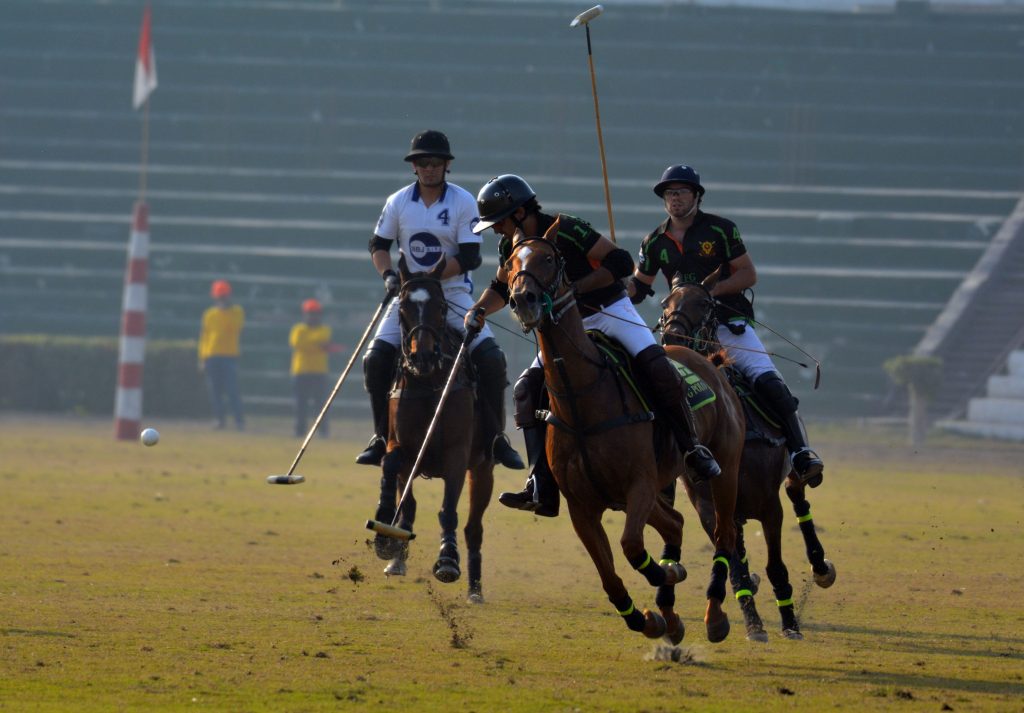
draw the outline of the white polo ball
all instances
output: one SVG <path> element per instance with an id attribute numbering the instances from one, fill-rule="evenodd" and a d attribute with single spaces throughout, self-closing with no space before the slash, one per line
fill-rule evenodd
<path id="1" fill-rule="evenodd" d="M 155 446 L 159 441 L 160 435 L 156 429 L 150 428 L 145 428 L 140 435 L 140 439 L 143 444 L 147 446 Z"/>

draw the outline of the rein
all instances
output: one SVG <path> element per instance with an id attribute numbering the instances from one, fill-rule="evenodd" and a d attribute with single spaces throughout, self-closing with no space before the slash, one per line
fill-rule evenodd
<path id="1" fill-rule="evenodd" d="M 659 320 L 659 327 L 663 334 L 663 341 L 669 343 L 666 338 L 673 337 L 679 340 L 682 346 L 687 346 L 704 355 L 708 355 L 719 346 L 717 335 L 718 321 L 715 309 L 715 301 L 708 289 L 699 283 L 689 283 L 672 288 L 672 293 L 682 292 L 685 286 L 700 287 L 706 298 L 705 305 L 699 322 L 694 326 L 682 310 L 682 299 L 673 311 L 662 314 Z M 662 307 L 666 307 L 671 295 L 662 302 Z"/>
<path id="2" fill-rule="evenodd" d="M 433 349 L 430 354 L 437 366 L 442 365 L 446 359 L 450 361 L 453 357 L 444 353 L 442 347 L 447 335 L 446 321 L 448 305 L 442 294 L 441 301 L 442 305 L 441 320 L 442 328 L 438 328 L 421 322 L 407 328 L 401 310 L 399 312 L 403 333 L 401 345 L 401 369 L 417 377 L 418 371 L 413 362 L 412 342 L 421 333 L 425 333 L 433 337 Z M 435 286 L 440 290 L 441 281 L 433 277 L 417 276 L 409 279 L 402 283 L 399 299 L 399 306 L 406 300 L 410 289 L 420 286 L 424 286 L 428 289 Z"/>

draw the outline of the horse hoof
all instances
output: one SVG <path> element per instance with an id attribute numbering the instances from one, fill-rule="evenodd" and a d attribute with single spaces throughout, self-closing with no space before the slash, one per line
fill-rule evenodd
<path id="1" fill-rule="evenodd" d="M 824 563 L 827 570 L 823 573 L 814 572 L 814 579 L 816 584 L 822 588 L 828 588 L 836 581 L 836 570 L 831 560 L 825 559 Z"/>
<path id="2" fill-rule="evenodd" d="M 763 643 L 768 643 L 769 637 L 763 627 L 757 627 L 749 628 L 748 626 L 746 637 L 748 641 Z"/>
<path id="3" fill-rule="evenodd" d="M 645 624 L 643 632 L 645 637 L 653 639 L 660 638 L 666 634 L 667 624 L 664 618 L 660 613 L 645 609 L 643 613 L 645 620 Z"/>
<path id="4" fill-rule="evenodd" d="M 435 564 L 433 568 L 433 573 L 436 579 L 443 583 L 452 583 L 458 580 L 462 574 L 457 561 L 449 558 L 440 558 Z"/>
<path id="5" fill-rule="evenodd" d="M 712 643 L 718 643 L 726 639 L 730 631 L 730 625 L 727 615 L 723 612 L 720 620 L 716 621 L 707 621 L 706 626 L 707 640 Z"/>
<path id="6" fill-rule="evenodd" d="M 379 559 L 384 560 L 390 560 L 395 558 L 402 554 L 403 549 L 407 544 L 394 538 L 378 534 L 374 539 L 374 549 Z"/>
<path id="7" fill-rule="evenodd" d="M 667 619 L 667 630 L 661 639 L 671 646 L 677 646 L 682 642 L 685 636 L 685 626 L 678 614 L 674 613 Z"/>
<path id="8" fill-rule="evenodd" d="M 749 573 L 750 589 L 752 597 L 757 594 L 759 589 L 759 585 L 761 580 L 760 576 L 756 573 Z"/>
<path id="9" fill-rule="evenodd" d="M 782 631 L 783 635 L 786 639 L 793 640 L 803 640 L 804 638 L 803 634 L 797 629 L 787 628 Z"/>
<path id="10" fill-rule="evenodd" d="M 470 591 L 467 598 L 467 603 L 472 604 L 484 604 L 484 598 L 481 591 L 476 590 L 474 591 Z"/>
<path id="11" fill-rule="evenodd" d="M 682 582 L 686 580 L 688 574 L 686 569 L 682 564 L 675 562 L 663 566 L 667 577 L 663 585 L 671 586 Z"/>
<path id="12" fill-rule="evenodd" d="M 387 576 L 405 576 L 407 571 L 405 560 L 399 557 L 394 557 L 384 569 L 384 574 Z"/>

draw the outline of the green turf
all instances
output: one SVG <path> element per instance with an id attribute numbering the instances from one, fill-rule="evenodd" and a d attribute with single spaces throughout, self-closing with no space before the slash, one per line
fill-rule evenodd
<path id="1" fill-rule="evenodd" d="M 483 606 L 465 603 L 465 581 L 443 586 L 429 575 L 437 544 L 438 482 L 418 483 L 420 519 L 407 577 L 385 579 L 363 523 L 374 511 L 378 472 L 351 463 L 362 442 L 360 428 L 336 424 L 333 439 L 313 441 L 298 471 L 310 479 L 301 486 L 267 486 L 265 476 L 286 471 L 300 442 L 284 436 L 288 423 L 255 423 L 247 433 L 210 433 L 191 423 L 156 424 L 163 438 L 156 448 L 114 441 L 109 422 L 0 416 L 0 648 L 0 710 L 90 710 L 695 711 L 870 710 L 929 711 L 1024 711 L 1024 607 L 1020 599 L 1024 558 L 1024 447 L 939 437 L 927 450 L 913 452 L 897 436 L 846 426 L 820 430 L 816 444 L 829 462 L 824 486 L 808 493 L 826 552 L 839 571 L 835 586 L 825 591 L 811 584 L 803 546 L 787 501 L 784 547 L 806 640 L 783 640 L 767 580 L 757 600 L 771 640 L 766 644 L 747 642 L 736 602 L 726 603 L 734 629 L 722 644 L 707 643 L 701 622 L 711 551 L 688 504 L 683 558 L 691 577 L 677 588 L 677 606 L 688 628 L 680 662 L 655 658 L 655 644 L 628 630 L 605 599 L 593 567 L 564 516 L 547 521 L 493 504 L 485 523 Z M 619 570 L 638 605 L 653 605 L 654 592 L 617 554 Z M 757 522 L 749 524 L 746 536 L 753 566 L 763 569 L 764 551 Z M 522 474 L 499 468 L 497 490 L 520 487 Z M 621 514 L 606 515 L 613 546 L 620 534 Z M 650 530 L 647 548 L 661 551 Z"/>

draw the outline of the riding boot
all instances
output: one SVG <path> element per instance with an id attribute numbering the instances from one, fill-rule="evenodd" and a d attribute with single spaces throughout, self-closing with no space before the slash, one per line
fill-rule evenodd
<path id="1" fill-rule="evenodd" d="M 472 352 L 471 357 L 478 376 L 477 392 L 479 397 L 483 440 L 491 449 L 490 453 L 495 461 L 511 469 L 521 470 L 526 467 L 519 455 L 512 447 L 504 432 L 505 416 L 505 390 L 508 384 L 505 355 L 492 338 L 486 338 Z"/>
<path id="2" fill-rule="evenodd" d="M 356 458 L 358 464 L 379 466 L 386 451 L 389 422 L 389 393 L 394 381 L 396 364 L 397 348 L 382 340 L 374 340 L 363 359 L 364 377 L 364 386 L 370 397 L 370 404 L 374 427 L 374 434 L 367 446 Z"/>
<path id="3" fill-rule="evenodd" d="M 692 478 L 696 483 L 720 476 L 721 470 L 712 453 L 697 441 L 695 425 L 681 376 L 660 345 L 651 345 L 635 356 L 634 364 L 642 378 L 646 380 L 648 387 L 646 391 L 654 400 L 658 415 L 666 417 L 673 433 L 684 454 L 684 463 L 692 469 Z"/>
<path id="4" fill-rule="evenodd" d="M 813 488 L 821 484 L 823 477 L 823 462 L 816 452 L 809 447 L 806 431 L 797 411 L 798 401 L 792 394 L 778 372 L 771 371 L 761 374 L 753 383 L 754 390 L 757 395 L 780 421 L 794 470 L 801 482 Z"/>
<path id="5" fill-rule="evenodd" d="M 539 516 L 548 517 L 557 517 L 560 506 L 560 494 L 547 460 L 546 447 L 546 437 L 547 425 L 540 421 L 535 426 L 524 428 L 523 432 L 531 473 L 522 492 L 504 492 L 499 495 L 499 503 L 511 508 L 530 511 Z"/>

